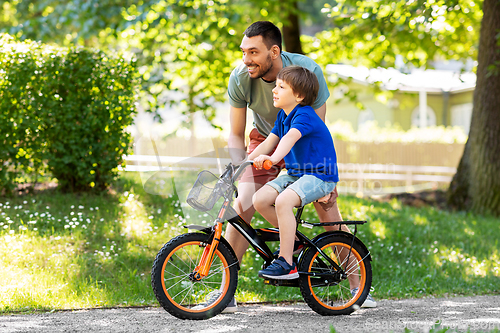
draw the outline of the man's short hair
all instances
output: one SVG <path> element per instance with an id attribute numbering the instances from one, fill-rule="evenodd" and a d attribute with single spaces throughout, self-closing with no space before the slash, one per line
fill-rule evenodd
<path id="1" fill-rule="evenodd" d="M 317 77 L 314 73 L 309 70 L 305 68 L 300 66 L 292 65 L 293 66 L 283 67 L 277 75 L 277 79 L 281 80 L 288 84 L 292 88 L 293 92 L 303 98 L 303 99 L 300 105 L 312 105 L 315 101 L 318 95 L 319 87 L 319 82 Z"/>
<path id="2" fill-rule="evenodd" d="M 274 45 L 278 45 L 281 54 L 282 50 L 282 37 L 280 29 L 275 25 L 271 22 L 267 21 L 257 21 L 252 24 L 244 31 L 244 35 L 250 38 L 256 36 L 262 36 L 264 44 L 267 46 L 268 50 Z"/>

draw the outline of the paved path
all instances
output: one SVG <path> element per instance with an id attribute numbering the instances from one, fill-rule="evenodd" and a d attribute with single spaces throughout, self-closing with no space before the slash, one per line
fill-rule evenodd
<path id="1" fill-rule="evenodd" d="M 488 332 L 496 328 L 500 330 L 500 296 L 491 296 L 413 299 L 409 300 L 380 300 L 376 309 L 362 309 L 349 316 L 323 317 L 310 310 L 305 304 L 279 305 L 265 305 L 259 304 L 239 306 L 240 312 L 229 315 L 223 314 L 204 321 L 190 321 L 176 319 L 160 308 L 105 309 L 69 311 L 29 315 L 16 315 L 0 316 L 0 333 L 9 332 L 128 332 L 132 333 L 153 332 L 172 332 L 213 333 L 236 332 L 261 332 L 284 333 L 294 332 L 329 333 L 331 324 L 338 333 L 385 332 L 403 332 L 405 327 L 416 332 L 427 332 L 439 320 L 443 327 L 449 327 L 460 332 L 466 332 L 469 328 L 473 332 L 481 331 Z"/>

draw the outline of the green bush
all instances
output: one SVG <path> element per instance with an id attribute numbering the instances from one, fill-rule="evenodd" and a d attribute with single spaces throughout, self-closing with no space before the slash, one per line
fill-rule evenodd
<path id="1" fill-rule="evenodd" d="M 9 35 L 0 35 L 0 186 L 10 192 L 17 184 L 27 181 L 36 182 L 37 178 L 50 172 L 58 181 L 60 187 L 64 190 L 78 191 L 105 188 L 117 174 L 117 166 L 123 163 L 122 156 L 128 153 L 131 146 L 131 137 L 124 129 L 132 123 L 135 112 L 136 90 L 137 84 L 135 62 L 129 62 L 118 56 L 111 56 L 99 51 L 82 48 L 60 48 L 29 41 L 15 42 Z"/>

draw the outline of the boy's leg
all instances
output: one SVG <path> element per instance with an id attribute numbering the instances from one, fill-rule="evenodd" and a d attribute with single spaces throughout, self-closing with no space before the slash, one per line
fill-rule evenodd
<path id="1" fill-rule="evenodd" d="M 284 166 L 284 161 L 282 161 L 277 165 L 273 166 L 272 170 L 264 170 L 266 169 L 257 170 L 252 167 L 247 167 L 240 180 L 238 186 L 238 197 L 234 202 L 234 209 L 249 225 L 255 212 L 252 202 L 253 195 L 265 184 L 269 181 L 276 178 L 279 173 Z M 241 262 L 243 256 L 248 248 L 249 245 L 245 238 L 233 227 L 228 222 L 224 236 L 234 250 L 238 260 Z M 250 140 L 248 148 L 248 153 L 251 153 L 259 144 L 265 140 L 265 137 L 259 134 L 255 127 L 250 133 L 249 138 Z"/>
<path id="2" fill-rule="evenodd" d="M 293 263 L 293 252 L 296 230 L 296 223 L 295 216 L 293 211 L 294 207 L 301 205 L 301 199 L 297 193 L 290 189 L 287 189 L 277 196 L 275 205 L 280 237 L 280 251 L 279 256 L 282 256 L 291 266 Z"/>
<path id="3" fill-rule="evenodd" d="M 265 185 L 261 188 L 254 194 L 252 202 L 254 207 L 269 223 L 275 227 L 278 227 L 278 221 L 276 213 L 275 205 L 276 199 L 279 193 L 276 189 L 268 185 Z"/>

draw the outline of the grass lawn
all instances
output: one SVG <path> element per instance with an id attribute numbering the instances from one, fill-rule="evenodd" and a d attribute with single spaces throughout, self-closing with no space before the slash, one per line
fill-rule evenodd
<path id="1" fill-rule="evenodd" d="M 188 219 L 183 212 L 184 205 L 171 196 L 145 193 L 139 174 L 126 173 L 113 185 L 112 189 L 99 195 L 81 194 L 62 194 L 55 190 L 48 190 L 35 194 L 0 199 L 0 264 L 1 268 L 0 291 L 0 313 L 42 311 L 57 309 L 118 306 L 158 305 L 150 285 L 150 270 L 157 251 L 173 236 L 186 232 L 182 225 L 209 219 L 206 214 L 192 213 Z M 371 251 L 373 260 L 373 296 L 377 299 L 457 295 L 496 294 L 500 293 L 500 219 L 461 212 L 448 212 L 431 207 L 417 208 L 402 205 L 399 201 L 382 202 L 342 195 L 338 202 L 344 219 L 366 219 L 369 223 L 359 227 L 358 236 Z M 240 302 L 302 300 L 299 289 L 265 286 L 257 274 L 262 262 L 252 249 L 247 252 L 241 268 L 236 298 Z M 317 220 L 313 206 L 306 208 L 305 218 L 311 221 Z M 253 222 L 253 226 L 268 226 L 258 217 Z M 308 233 L 317 233 L 323 230 L 317 227 Z"/>

